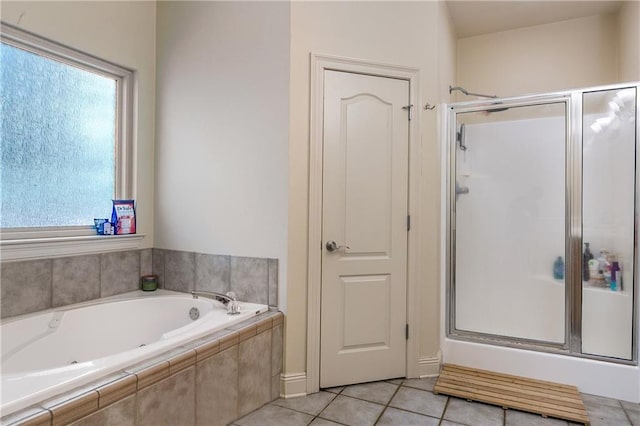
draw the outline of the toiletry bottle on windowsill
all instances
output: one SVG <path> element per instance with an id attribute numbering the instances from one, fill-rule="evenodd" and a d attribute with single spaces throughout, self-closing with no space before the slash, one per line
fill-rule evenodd
<path id="1" fill-rule="evenodd" d="M 564 279 L 564 262 L 561 256 L 559 256 L 556 260 L 553 265 L 553 275 L 554 279 Z"/>

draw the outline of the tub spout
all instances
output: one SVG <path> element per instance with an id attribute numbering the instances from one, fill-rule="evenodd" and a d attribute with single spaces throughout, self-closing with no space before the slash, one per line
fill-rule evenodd
<path id="1" fill-rule="evenodd" d="M 235 315 L 240 313 L 240 307 L 238 302 L 237 302 L 235 293 L 230 291 L 225 294 L 220 293 L 216 292 L 192 291 L 191 294 L 196 299 L 200 297 L 210 298 L 219 301 L 224 304 L 227 309 L 228 315 Z"/>

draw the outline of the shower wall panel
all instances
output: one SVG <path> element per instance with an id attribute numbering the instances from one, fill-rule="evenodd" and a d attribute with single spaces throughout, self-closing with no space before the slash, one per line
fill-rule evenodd
<path id="1" fill-rule="evenodd" d="M 564 104 L 542 106 L 524 107 L 508 112 L 458 114 L 458 123 L 465 122 L 464 149 L 456 148 L 456 177 L 459 188 L 468 188 L 468 193 L 459 193 L 456 204 L 455 277 L 456 329 L 561 344 L 565 342 L 565 279 L 554 279 L 553 266 L 558 257 L 565 258 L 565 127 Z M 499 119 L 499 114 L 538 117 L 505 121 Z"/>

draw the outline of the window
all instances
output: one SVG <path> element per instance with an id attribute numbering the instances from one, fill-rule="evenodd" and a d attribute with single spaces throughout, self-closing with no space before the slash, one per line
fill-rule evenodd
<path id="1" fill-rule="evenodd" d="M 0 226 L 3 240 L 68 236 L 92 235 L 93 218 L 111 216 L 111 198 L 129 198 L 133 196 L 130 186 L 130 160 L 129 147 L 132 75 L 131 71 L 3 24 L 0 43 L 0 187 Z"/>
<path id="2" fill-rule="evenodd" d="M 94 218 L 111 217 L 111 199 L 135 198 L 132 188 L 132 154 L 131 133 L 133 110 L 133 75 L 131 71 L 3 23 L 0 27 L 0 261 L 92 253 L 137 248 L 144 235 L 97 237 L 92 225 Z"/>

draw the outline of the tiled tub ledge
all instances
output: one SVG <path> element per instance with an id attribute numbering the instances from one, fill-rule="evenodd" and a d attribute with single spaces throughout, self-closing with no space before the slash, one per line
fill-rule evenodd
<path id="1" fill-rule="evenodd" d="M 1 425 L 39 426 L 112 424 L 125 425 L 226 425 L 271 401 L 279 397 L 279 384 L 282 367 L 282 351 L 284 314 L 276 311 L 269 311 L 234 326 L 193 341 L 92 383 L 2 418 Z"/>

